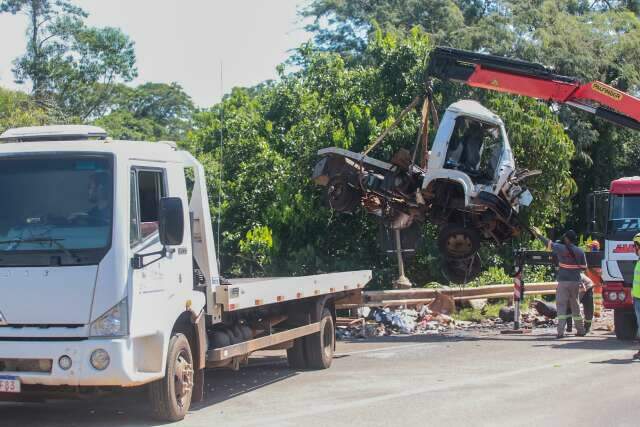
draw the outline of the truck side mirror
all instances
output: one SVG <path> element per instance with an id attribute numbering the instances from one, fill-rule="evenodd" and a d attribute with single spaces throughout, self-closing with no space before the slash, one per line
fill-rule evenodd
<path id="1" fill-rule="evenodd" d="M 160 200 L 159 207 L 159 235 L 162 245 L 167 246 L 173 246 L 182 244 L 184 237 L 184 214 L 182 200 L 177 197 L 165 197 Z"/>

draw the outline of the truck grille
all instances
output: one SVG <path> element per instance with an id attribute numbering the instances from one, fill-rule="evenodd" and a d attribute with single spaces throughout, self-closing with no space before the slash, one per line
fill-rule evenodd
<path id="1" fill-rule="evenodd" d="M 14 372 L 37 373 L 51 373 L 52 369 L 52 359 L 14 359 L 0 358 L 0 372 Z"/>

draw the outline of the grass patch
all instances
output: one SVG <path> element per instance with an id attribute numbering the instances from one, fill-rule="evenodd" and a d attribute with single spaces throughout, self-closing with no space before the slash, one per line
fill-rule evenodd
<path id="1" fill-rule="evenodd" d="M 498 318 L 499 311 L 502 307 L 507 306 L 508 302 L 506 299 L 490 303 L 480 310 L 469 307 L 459 310 L 451 316 L 456 320 L 463 321 L 468 321 L 480 323 L 484 320 Z M 525 296 L 525 299 L 520 302 L 521 313 L 528 311 L 530 303 L 534 300 L 534 296 Z"/>

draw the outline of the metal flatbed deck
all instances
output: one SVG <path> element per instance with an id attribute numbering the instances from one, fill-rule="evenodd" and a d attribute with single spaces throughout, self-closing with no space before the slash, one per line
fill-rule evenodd
<path id="1" fill-rule="evenodd" d="M 215 299 L 217 304 L 222 304 L 225 311 L 234 311 L 257 307 L 265 305 L 336 293 L 361 289 L 371 280 L 372 274 L 371 270 L 354 271 L 295 277 L 269 278 L 229 279 L 230 284 L 216 286 Z"/>

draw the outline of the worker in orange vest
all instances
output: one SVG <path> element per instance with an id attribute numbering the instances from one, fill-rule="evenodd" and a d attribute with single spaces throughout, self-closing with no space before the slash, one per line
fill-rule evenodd
<path id="1" fill-rule="evenodd" d="M 586 273 L 587 277 L 594 283 L 593 291 L 594 309 L 594 317 L 599 318 L 601 314 L 603 304 L 602 295 L 602 270 L 600 266 L 596 267 L 589 267 Z M 593 252 L 600 251 L 600 245 L 597 240 L 589 243 L 588 247 L 588 251 Z"/>

